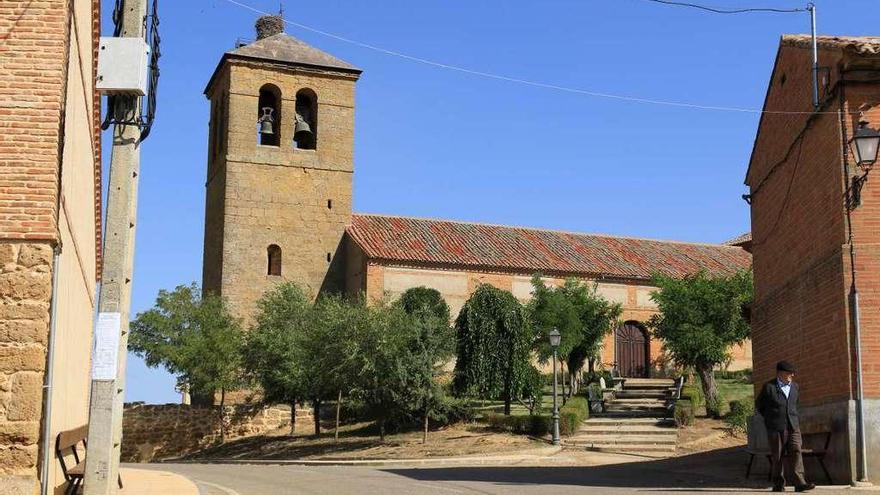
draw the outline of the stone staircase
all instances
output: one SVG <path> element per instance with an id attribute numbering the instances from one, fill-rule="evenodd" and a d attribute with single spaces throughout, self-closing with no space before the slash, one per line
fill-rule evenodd
<path id="1" fill-rule="evenodd" d="M 665 398 L 669 389 L 674 386 L 673 379 L 626 379 L 622 390 L 616 392 L 615 399 L 607 404 L 607 411 L 603 413 L 592 413 L 590 418 L 583 423 L 578 433 L 566 439 L 566 445 L 599 451 L 656 456 L 668 456 L 674 454 L 678 440 L 677 429 L 665 406 Z"/>

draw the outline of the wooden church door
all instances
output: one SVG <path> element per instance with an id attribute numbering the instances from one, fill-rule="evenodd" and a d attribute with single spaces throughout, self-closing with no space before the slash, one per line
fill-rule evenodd
<path id="1" fill-rule="evenodd" d="M 631 378 L 647 378 L 649 370 L 649 339 L 645 330 L 635 322 L 626 322 L 617 329 L 615 335 L 615 357 L 621 376 Z"/>

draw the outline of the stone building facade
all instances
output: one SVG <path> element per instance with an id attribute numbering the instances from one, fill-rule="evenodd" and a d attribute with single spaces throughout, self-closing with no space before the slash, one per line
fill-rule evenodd
<path id="1" fill-rule="evenodd" d="M 50 490 L 57 490 L 64 481 L 54 456 L 46 466 L 40 466 L 43 448 L 54 449 L 53 437 L 59 432 L 87 423 L 92 325 L 97 277 L 100 270 L 100 100 L 94 88 L 100 13 L 99 0 L 50 0 L 37 2 L 12 0 L 0 3 L 0 32 L 4 33 L 0 55 L 0 494 L 34 493 L 39 488 L 40 473 L 45 469 Z M 47 367 L 53 367 L 54 381 L 46 394 L 43 389 Z M 52 417 L 43 415 L 48 400 L 52 403 Z M 47 362 L 48 347 L 54 346 L 54 361 Z M 50 327 L 57 321 L 55 339 L 50 341 Z M 47 421 L 50 431 L 46 438 L 41 434 Z"/>
<path id="2" fill-rule="evenodd" d="M 868 181 L 861 190 L 860 201 L 848 215 L 847 203 L 853 200 L 853 179 L 862 175 L 851 154 L 850 141 L 860 118 L 880 130 L 880 38 L 819 37 L 820 105 L 815 113 L 812 104 L 811 49 L 810 36 L 784 36 L 781 40 L 764 107 L 753 150 L 746 181 L 751 190 L 752 250 L 754 260 L 755 300 L 752 309 L 755 385 L 774 377 L 776 361 L 784 359 L 797 363 L 802 405 L 802 428 L 806 433 L 832 431 L 831 450 L 826 460 L 836 483 L 849 482 L 856 477 L 856 381 L 854 329 L 854 315 L 850 301 L 854 273 L 861 298 L 861 341 L 868 427 L 868 457 L 874 477 L 880 470 L 880 316 L 880 187 Z M 854 267 L 850 248 L 856 253 Z"/>
<path id="3" fill-rule="evenodd" d="M 560 284 L 567 276 L 597 282 L 599 292 L 623 306 L 625 325 L 605 344 L 603 361 L 611 366 L 625 354 L 633 357 L 632 374 L 646 375 L 662 365 L 662 346 L 651 339 L 643 324 L 657 311 L 650 297 L 652 271 L 681 275 L 705 269 L 716 274 L 749 267 L 750 255 L 740 247 L 653 241 L 421 219 L 352 214 L 352 199 L 354 92 L 360 70 L 283 33 L 277 17 L 258 20 L 258 41 L 225 53 L 206 90 L 212 109 L 208 166 L 203 284 L 205 290 L 222 294 L 237 315 L 249 320 L 264 290 L 281 281 L 294 280 L 316 295 L 324 291 L 363 293 L 371 300 L 398 295 L 409 287 L 424 286 L 439 289 L 455 315 L 479 283 L 489 283 L 510 291 L 523 302 L 531 297 L 530 277 L 540 272 L 549 283 Z M 316 139 L 303 150 L 294 132 L 308 118 Z M 750 343 L 734 350 L 733 368 L 751 367 Z M 317 101 L 315 116 L 304 115 L 299 100 L 305 89 L 308 101 Z M 268 107 L 272 116 L 273 135 L 258 134 Z M 621 342 L 628 343 L 624 354 Z"/>
<path id="4" fill-rule="evenodd" d="M 281 24 L 263 25 L 257 41 L 226 53 L 204 91 L 212 105 L 206 199 L 203 289 L 222 294 L 234 308 L 253 308 L 257 299 L 276 281 L 287 278 L 301 281 L 315 292 L 343 290 L 342 239 L 352 211 L 354 92 L 360 70 L 281 32 Z M 257 123 L 265 108 L 271 109 L 273 134 L 258 134 Z M 313 142 L 301 141 L 294 132 L 304 115 L 308 120 Z M 248 318 L 250 311 L 239 311 L 239 315 Z"/>

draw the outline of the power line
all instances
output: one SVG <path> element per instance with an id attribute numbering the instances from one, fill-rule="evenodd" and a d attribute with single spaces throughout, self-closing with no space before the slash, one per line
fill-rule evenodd
<path id="1" fill-rule="evenodd" d="M 752 8 L 730 9 L 723 9 L 685 2 L 680 2 L 669 0 L 643 0 L 645 1 L 674 6 L 688 7 L 719 14 L 763 13 L 793 13 L 808 12 L 807 8 L 786 9 L 770 8 Z"/>
<path id="2" fill-rule="evenodd" d="M 351 39 L 286 19 L 282 19 L 285 23 L 314 33 L 356 46 L 421 64 L 481 77 L 546 89 L 595 97 L 639 103 L 703 110 L 734 112 L 739 113 L 762 114 L 810 115 L 820 113 L 831 113 L 836 114 L 838 112 L 793 111 L 769 110 L 753 108 L 712 105 L 639 97 L 608 93 L 530 80 L 465 68 L 410 55 Z M 236 0 L 224 0 L 227 2 L 262 15 L 277 15 L 256 8 Z"/>

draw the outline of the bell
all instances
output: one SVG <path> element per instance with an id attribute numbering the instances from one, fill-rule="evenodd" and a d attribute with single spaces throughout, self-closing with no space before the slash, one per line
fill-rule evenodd
<path id="1" fill-rule="evenodd" d="M 270 107 L 263 107 L 263 115 L 259 119 L 260 129 L 259 131 L 261 135 L 273 135 L 274 133 L 273 123 L 274 119 L 272 115 L 274 111 L 274 109 Z"/>
<path id="2" fill-rule="evenodd" d="M 273 124 L 271 120 L 265 119 L 261 119 L 260 124 L 260 129 L 259 131 L 261 135 L 273 135 L 274 133 Z"/>
<path id="3" fill-rule="evenodd" d="M 304 119 L 298 118 L 295 124 L 294 134 L 295 138 L 299 138 L 312 135 L 312 131 L 309 124 Z"/>

